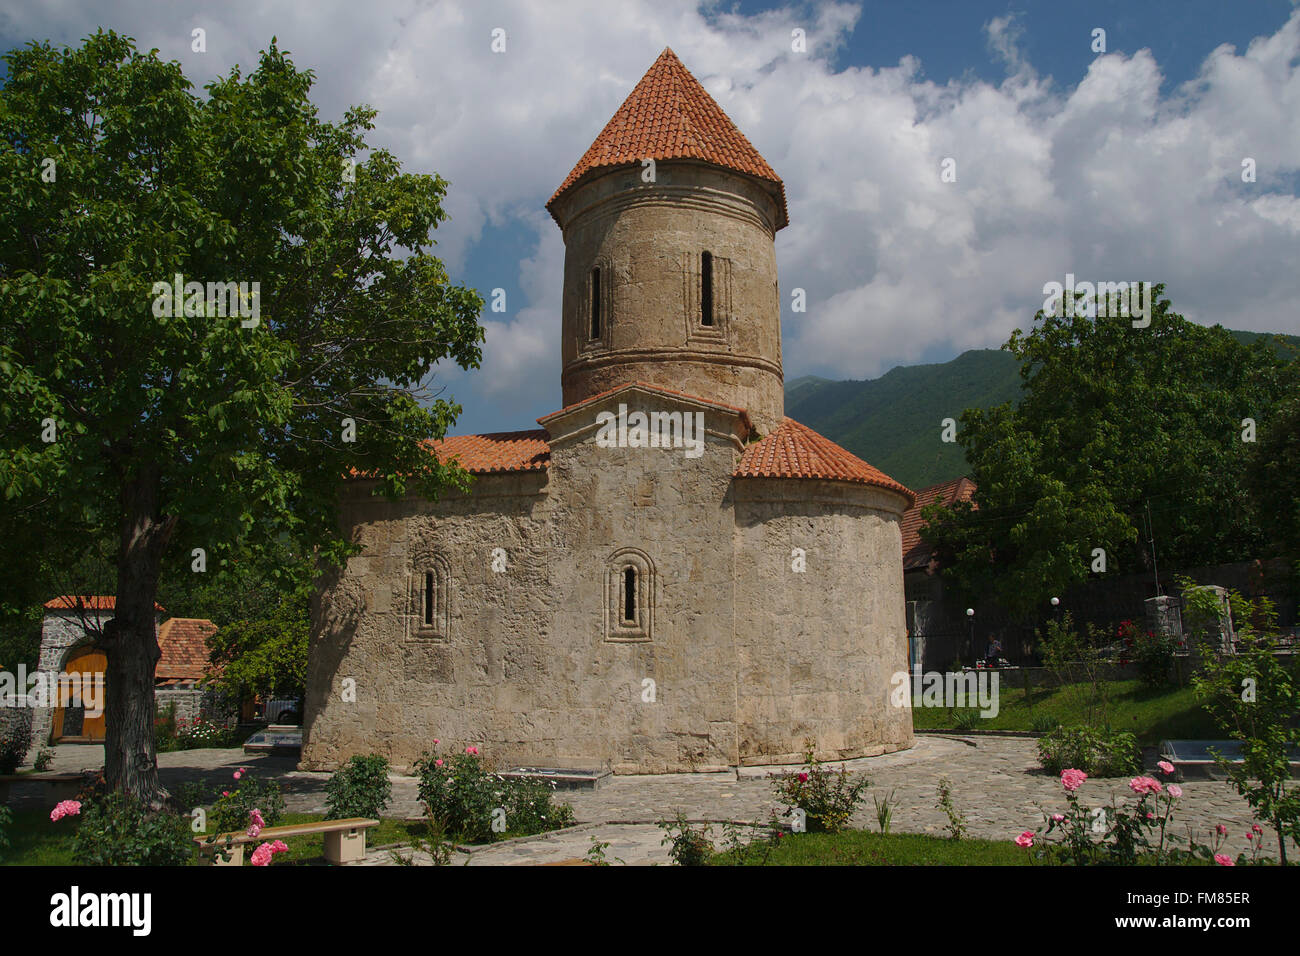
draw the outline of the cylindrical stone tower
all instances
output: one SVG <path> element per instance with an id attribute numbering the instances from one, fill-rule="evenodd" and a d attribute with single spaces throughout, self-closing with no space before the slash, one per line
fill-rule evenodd
<path id="1" fill-rule="evenodd" d="M 663 51 L 546 206 L 562 229 L 566 250 L 562 308 L 563 401 L 566 406 L 628 382 L 642 381 L 743 408 L 760 433 L 771 433 L 784 416 L 780 334 L 780 306 L 774 246 L 775 232 L 787 224 L 784 188 L 777 175 L 670 50 Z"/>

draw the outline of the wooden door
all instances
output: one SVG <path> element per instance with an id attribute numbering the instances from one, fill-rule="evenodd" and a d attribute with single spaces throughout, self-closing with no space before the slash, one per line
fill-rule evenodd
<path id="1" fill-rule="evenodd" d="M 56 742 L 62 740 L 71 740 L 95 742 L 102 741 L 105 735 L 105 717 L 103 710 L 106 704 L 103 680 L 106 668 L 106 654 L 90 646 L 74 652 L 68 659 L 62 672 L 68 675 L 79 674 L 81 682 L 80 687 L 88 688 L 94 680 L 95 703 L 99 711 L 97 716 L 87 711 L 86 703 L 77 693 L 76 684 L 71 691 L 60 689 L 60 706 L 56 708 L 53 726 L 53 736 Z"/>

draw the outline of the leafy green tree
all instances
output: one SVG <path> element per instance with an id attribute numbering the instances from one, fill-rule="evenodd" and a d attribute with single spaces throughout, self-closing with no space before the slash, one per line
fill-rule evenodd
<path id="1" fill-rule="evenodd" d="M 300 697 L 305 691 L 310 627 L 309 603 L 311 586 L 305 586 L 288 596 L 266 617 L 240 620 L 224 625 L 208 640 L 215 673 L 208 683 L 237 700 L 258 694 L 267 697 Z"/>
<path id="2" fill-rule="evenodd" d="M 1255 509 L 1256 521 L 1265 529 L 1271 543 L 1294 563 L 1300 563 L 1300 493 L 1297 489 L 1297 477 L 1300 473 L 1300 386 L 1292 386 L 1289 398 L 1259 423 L 1258 441 L 1250 460 L 1247 475 L 1247 487 Z"/>
<path id="3" fill-rule="evenodd" d="M 1244 419 L 1265 420 L 1280 400 L 1293 369 L 1266 340 L 1244 345 L 1221 327 L 1201 327 L 1173 312 L 1160 284 L 1155 286 L 1149 328 L 1134 328 L 1129 317 L 1054 316 L 1038 312 L 1031 332 L 1015 331 L 1004 348 L 1021 359 L 1024 394 L 1020 404 L 964 411 L 958 433 L 976 484 L 975 507 L 930 508 L 924 534 L 967 595 L 991 595 L 1007 609 L 1025 614 L 1092 575 L 1096 549 L 1104 549 L 1106 573 L 1131 573 L 1152 568 L 1151 536 L 1160 568 L 1186 568 L 1255 556 L 1267 543 L 1242 481 L 1252 445 L 1242 439 Z M 1149 509 L 1150 527 L 1142 528 Z"/>
<path id="4" fill-rule="evenodd" d="M 376 112 L 352 107 L 336 125 L 320 120 L 309 98 L 313 74 L 297 70 L 273 41 L 247 78 L 237 68 L 196 96 L 178 64 L 136 50 L 131 39 L 101 30 L 74 49 L 37 44 L 5 54 L 9 75 L 0 97 L 0 375 L 0 489 L 6 502 L 3 535 L 39 540 L 54 555 L 94 534 L 115 538 L 116 610 L 101 639 L 108 657 L 105 773 L 110 785 L 155 802 L 160 799 L 152 732 L 154 667 L 159 655 L 152 611 L 160 577 L 206 559 L 210 567 L 267 553 L 287 536 L 328 563 L 345 554 L 336 519 L 340 479 L 349 472 L 373 475 L 390 496 L 465 484 L 465 472 L 435 460 L 424 443 L 445 433 L 460 407 L 429 392 L 429 369 L 441 359 L 477 368 L 483 334 L 477 320 L 483 302 L 473 290 L 454 284 L 429 249 L 431 231 L 444 220 L 445 180 L 403 173 L 393 155 L 364 143 Z M 181 296 L 166 290 L 180 276 Z"/>

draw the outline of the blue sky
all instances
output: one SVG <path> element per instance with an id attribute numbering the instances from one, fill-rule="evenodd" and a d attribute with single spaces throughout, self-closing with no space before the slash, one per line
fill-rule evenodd
<path id="1" fill-rule="evenodd" d="M 451 181 L 450 221 L 435 237 L 452 273 L 480 290 L 506 289 L 507 313 L 483 315 L 488 334 L 482 370 L 438 369 L 438 379 L 466 409 L 455 432 L 525 429 L 559 404 L 559 314 L 563 243 L 542 205 L 665 45 L 670 45 L 785 180 L 792 224 L 776 238 L 781 289 L 806 288 L 809 313 L 783 316 L 785 374 L 868 379 L 900 364 L 946 360 L 971 347 L 996 348 L 1042 304 L 1041 286 L 1070 272 L 1087 279 L 1165 281 L 1176 308 L 1195 321 L 1299 333 L 1300 14 L 1287 0 L 1144 2 L 691 3 L 684 0 L 434 3 L 411 0 L 187 3 L 65 0 L 0 11 L 0 42 L 6 49 L 36 38 L 72 44 L 99 26 L 115 28 L 181 62 L 196 85 L 253 59 L 272 37 L 320 77 L 312 96 L 327 119 L 362 101 L 381 110 L 372 143 L 390 148 L 411 171 L 437 172 Z M 941 186 L 937 166 L 945 156 L 957 160 L 958 182 Z M 1258 182 L 1242 184 L 1238 167 L 1245 156 L 1258 163 Z M 507 30 L 506 54 L 489 51 L 491 29 Z M 794 28 L 807 31 L 807 53 L 789 49 Z M 195 26 L 208 32 L 205 53 L 189 48 Z M 1106 30 L 1106 53 L 1091 50 L 1093 29 Z"/>

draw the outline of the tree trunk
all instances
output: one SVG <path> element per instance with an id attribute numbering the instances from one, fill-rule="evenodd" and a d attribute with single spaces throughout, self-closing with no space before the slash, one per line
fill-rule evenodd
<path id="1" fill-rule="evenodd" d="M 107 785 L 158 807 L 167 796 L 158 783 L 154 735 L 155 705 L 155 670 L 160 654 L 155 625 L 155 603 L 161 560 L 176 519 L 158 514 L 159 471 L 156 465 L 146 465 L 126 483 L 122 493 L 122 522 L 117 565 L 116 607 L 113 618 L 105 624 L 102 642 L 107 658 L 106 683 L 105 776 Z"/>

